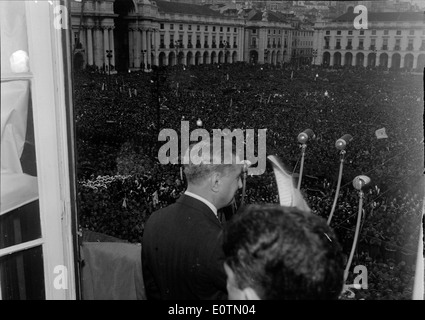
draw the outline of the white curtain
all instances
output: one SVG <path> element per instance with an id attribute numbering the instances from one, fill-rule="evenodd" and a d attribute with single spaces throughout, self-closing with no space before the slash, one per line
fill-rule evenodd
<path id="1" fill-rule="evenodd" d="M 37 199 L 38 195 L 37 178 L 23 173 L 20 159 L 24 148 L 27 129 L 28 108 L 30 100 L 30 80 L 18 80 L 10 75 L 18 71 L 27 73 L 28 69 L 16 68 L 11 64 L 18 62 L 11 57 L 18 52 L 28 54 L 28 42 L 25 12 L 25 1 L 0 1 L 1 61 L 1 73 L 2 77 L 1 88 L 1 190 L 0 215 L 10 211 Z"/>
<path id="2" fill-rule="evenodd" d="M 1 83 L 1 203 L 0 214 L 3 214 L 37 199 L 38 195 L 37 178 L 23 173 L 20 160 L 24 146 L 27 128 L 27 119 L 29 99 L 29 82 L 26 80 L 10 81 Z"/>
<path id="3" fill-rule="evenodd" d="M 12 54 L 20 50 L 25 51 L 28 55 L 28 42 L 25 9 L 25 1 L 0 1 L 0 22 L 1 38 L 1 74 L 8 74 L 12 73 L 10 61 Z"/>
<path id="4" fill-rule="evenodd" d="M 20 161 L 25 141 L 27 122 L 29 95 L 28 81 L 23 80 L 21 81 L 16 81 L 2 82 L 1 85 L 1 167 L 1 172 L 16 173 L 23 173 Z"/>

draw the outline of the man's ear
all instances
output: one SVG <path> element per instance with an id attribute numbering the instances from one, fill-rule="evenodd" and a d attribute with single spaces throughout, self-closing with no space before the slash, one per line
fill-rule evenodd
<path id="1" fill-rule="evenodd" d="M 235 275 L 232 269 L 228 266 L 226 262 L 224 262 L 224 267 L 227 278 L 227 289 L 230 301 L 231 300 L 261 300 L 254 289 L 250 287 L 247 287 L 243 289 L 239 289 L 236 283 L 235 279 Z"/>
<path id="2" fill-rule="evenodd" d="M 249 287 L 248 287 L 242 290 L 245 298 L 245 300 L 261 300 L 256 292 L 253 288 Z"/>
<path id="3" fill-rule="evenodd" d="M 210 177 L 210 184 L 211 190 L 215 191 L 213 192 L 217 192 L 219 191 L 219 187 L 221 182 L 221 174 L 218 172 L 213 172 Z"/>

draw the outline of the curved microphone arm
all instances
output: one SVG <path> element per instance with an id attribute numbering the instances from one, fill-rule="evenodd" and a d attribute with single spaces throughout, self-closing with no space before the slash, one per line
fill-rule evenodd
<path id="1" fill-rule="evenodd" d="M 340 167 L 337 185 L 335 196 L 331 212 L 327 221 L 327 224 L 330 225 L 336 206 L 336 205 L 339 195 L 340 188 L 342 177 L 343 168 L 344 158 L 346 152 L 345 150 L 341 150 L 340 153 Z"/>
<path id="2" fill-rule="evenodd" d="M 299 176 L 297 189 L 300 190 L 302 178 L 304 164 L 305 152 L 307 146 L 306 144 L 302 144 L 302 154 L 300 167 L 300 171 Z"/>
<path id="3" fill-rule="evenodd" d="M 246 190 L 246 184 L 247 172 L 247 168 L 244 167 L 244 170 L 242 184 L 242 194 L 241 198 L 240 207 L 243 207 L 244 205 Z"/>
<path id="4" fill-rule="evenodd" d="M 349 271 L 352 261 L 356 247 L 360 229 L 362 214 L 362 210 L 364 193 L 361 189 L 359 192 L 359 207 L 357 221 L 356 226 L 352 248 L 350 254 L 344 273 L 344 282 L 347 280 Z"/>

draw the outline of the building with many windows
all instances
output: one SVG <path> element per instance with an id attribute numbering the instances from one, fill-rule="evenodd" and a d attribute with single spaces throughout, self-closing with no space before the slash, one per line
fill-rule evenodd
<path id="1" fill-rule="evenodd" d="M 357 15 L 351 11 L 344 14 L 331 22 L 317 22 L 315 26 L 316 31 L 314 45 L 318 49 L 316 63 L 333 66 L 347 65 L 352 66 L 378 66 L 396 69 L 402 68 L 423 70 L 425 63 L 425 20 L 422 12 L 368 12 L 368 29 L 354 29 L 354 20 Z"/>
<path id="2" fill-rule="evenodd" d="M 159 66 L 181 64 L 192 65 L 218 63 L 232 63 L 240 61 L 259 63 L 282 63 L 290 60 L 293 27 L 281 16 L 270 11 L 242 10 L 233 16 L 224 15 L 206 6 L 163 1 L 107 0 L 101 1 L 88 0 L 81 2 L 72 2 L 71 15 L 72 19 L 74 56 L 75 66 L 81 68 L 88 65 L 106 69 L 110 66 L 115 70 L 142 69 L 155 65 Z"/>
<path id="3" fill-rule="evenodd" d="M 309 64 L 313 63 L 313 58 L 314 46 L 313 48 L 314 40 L 314 33 L 315 31 L 312 25 L 305 23 L 298 23 L 292 25 L 296 27 L 292 32 L 293 35 L 292 38 L 291 62 L 298 65 Z"/>

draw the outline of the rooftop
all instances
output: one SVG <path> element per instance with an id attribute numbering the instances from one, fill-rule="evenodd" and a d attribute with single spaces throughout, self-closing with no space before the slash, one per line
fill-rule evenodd
<path id="1" fill-rule="evenodd" d="M 425 16 L 423 12 L 370 12 L 369 10 L 367 17 L 369 21 L 393 21 L 395 22 L 400 21 L 404 22 L 409 21 L 425 21 Z M 354 21 L 354 18 L 360 15 L 353 12 L 348 12 L 334 19 L 333 21 L 338 22 Z"/>
<path id="2" fill-rule="evenodd" d="M 268 11 L 268 21 L 270 22 L 274 22 L 287 23 L 296 16 L 292 15 L 294 14 L 284 14 L 280 12 Z M 261 21 L 263 16 L 263 12 L 259 11 L 257 11 L 251 18 L 250 20 L 257 21 Z"/>
<path id="3" fill-rule="evenodd" d="M 160 13 L 180 14 L 184 14 L 202 16 L 225 17 L 219 12 L 211 9 L 205 5 L 198 5 L 185 3 L 181 3 L 164 1 L 156 1 L 157 6 Z"/>

